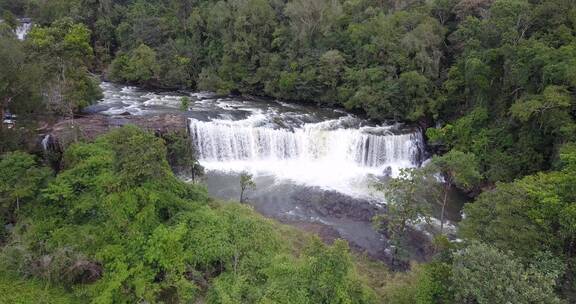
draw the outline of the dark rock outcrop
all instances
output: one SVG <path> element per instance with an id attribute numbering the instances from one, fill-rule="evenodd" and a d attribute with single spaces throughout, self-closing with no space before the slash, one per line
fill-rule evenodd
<path id="1" fill-rule="evenodd" d="M 294 194 L 294 199 L 300 202 L 300 204 L 314 210 L 320 215 L 325 216 L 339 218 L 347 218 L 360 221 L 370 222 L 374 216 L 385 211 L 384 206 L 376 204 L 367 200 L 356 198 L 334 191 L 302 191 Z"/>
<path id="2" fill-rule="evenodd" d="M 62 119 L 47 128 L 46 133 L 51 135 L 55 140 L 65 147 L 70 143 L 79 139 L 92 140 L 98 136 L 107 132 L 112 129 L 128 125 L 135 125 L 147 130 L 157 133 L 164 133 L 174 131 L 181 131 L 186 132 L 187 124 L 186 117 L 174 114 L 151 115 L 143 116 L 128 115 L 118 116 L 110 116 L 95 114 L 72 119 Z"/>

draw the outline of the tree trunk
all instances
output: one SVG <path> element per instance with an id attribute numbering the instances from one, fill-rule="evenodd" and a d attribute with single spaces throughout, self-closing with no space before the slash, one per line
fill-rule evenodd
<path id="1" fill-rule="evenodd" d="M 448 183 L 446 183 L 444 187 L 444 193 L 442 206 L 441 213 L 441 220 L 440 233 L 443 234 L 444 225 L 445 209 L 447 203 L 448 193 L 450 189 L 450 184 Z"/>

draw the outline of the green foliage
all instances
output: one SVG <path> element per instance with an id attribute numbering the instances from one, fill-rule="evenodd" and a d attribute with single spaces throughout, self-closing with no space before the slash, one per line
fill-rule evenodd
<path id="1" fill-rule="evenodd" d="M 99 139 L 100 142 L 115 153 L 117 161 L 114 163 L 118 174 L 127 185 L 135 185 L 140 184 L 146 181 L 165 177 L 170 175 L 169 170 L 168 163 L 166 159 L 167 152 L 163 141 L 152 134 L 143 132 L 135 126 L 129 126 L 105 135 Z"/>
<path id="2" fill-rule="evenodd" d="M 23 304 L 33 303 L 44 304 L 65 304 L 82 303 L 65 291 L 59 288 L 51 288 L 39 281 L 23 280 L 16 277 L 12 277 L 2 273 L 0 276 L 0 302 L 4 303 Z"/>
<path id="3" fill-rule="evenodd" d="M 39 167 L 33 156 L 22 152 L 14 152 L 5 154 L 0 157 L 0 214 L 3 225 L 14 219 L 14 214 L 25 204 L 32 202 L 37 196 L 50 175 L 50 171 L 46 168 Z"/>
<path id="4" fill-rule="evenodd" d="M 180 110 L 184 111 L 188 111 L 190 106 L 190 98 L 186 96 L 185 96 L 180 99 L 181 102 L 180 106 Z"/>
<path id="5" fill-rule="evenodd" d="M 334 245 L 327 247 L 316 238 L 303 252 L 303 256 L 298 259 L 285 255 L 280 255 L 273 259 L 269 267 L 264 270 L 264 274 L 268 279 L 266 285 L 260 290 L 250 290 L 248 278 L 243 276 L 220 277 L 215 283 L 215 287 L 208 297 L 208 303 L 344 303 L 374 303 L 374 294 L 364 286 L 352 270 L 353 268 L 350 257 L 347 253 L 348 247 L 344 241 L 337 241 Z"/>
<path id="6" fill-rule="evenodd" d="M 440 130 L 429 132 L 435 141 L 441 141 L 448 147 L 475 154 L 480 163 L 481 171 L 491 182 L 502 181 L 511 181 L 520 176 L 547 169 L 559 144 L 573 140 L 574 120 L 574 97 L 567 93 L 574 89 L 572 72 L 574 65 L 574 26 L 569 17 L 574 8 L 572 1 L 556 0 L 537 2 L 519 1 L 495 1 L 493 5 L 482 8 L 489 14 L 468 17 L 458 24 L 450 39 L 459 49 L 454 64 L 448 69 L 448 77 L 443 84 L 443 97 L 439 106 L 440 115 L 452 122 Z M 560 10 L 551 7 L 565 7 Z"/>
<path id="7" fill-rule="evenodd" d="M 116 59 L 114 61 L 111 66 L 111 76 L 113 80 L 120 81 L 125 81 L 140 84 L 147 84 L 155 81 L 160 67 L 157 61 L 157 57 L 156 52 L 145 44 L 141 44 L 139 47 L 133 50 L 127 55 L 121 55 Z"/>
<path id="8" fill-rule="evenodd" d="M 55 22 L 50 27 L 35 27 L 29 34 L 29 39 L 30 46 L 44 56 L 55 57 L 54 59 L 67 62 L 70 61 L 70 64 L 79 63 L 85 63 L 90 59 L 93 53 L 90 43 L 91 32 L 84 24 L 76 23 L 71 19 L 64 18 Z M 60 62 L 61 65 L 66 63 Z"/>
<path id="9" fill-rule="evenodd" d="M 35 73 L 36 77 L 40 75 L 43 88 L 42 92 L 44 103 L 50 109 L 58 114 L 70 116 L 101 98 L 102 94 L 96 80 L 88 72 L 93 56 L 93 49 L 90 44 L 91 38 L 91 32 L 84 24 L 76 23 L 70 18 L 63 18 L 45 27 L 36 26 L 29 32 L 26 43 L 30 52 L 44 69 Z"/>
<path id="10" fill-rule="evenodd" d="M 451 265 L 436 261 L 426 264 L 413 264 L 410 272 L 404 273 L 396 273 L 394 277 L 388 279 L 387 285 L 384 290 L 383 303 L 406 304 L 446 304 L 457 303 L 454 298 L 454 292 L 452 289 L 452 274 Z"/>
<path id="11" fill-rule="evenodd" d="M 12 15 L 21 16 L 23 13 L 25 9 L 27 2 L 26 0 L 0 0 L 0 12 L 3 12 L 3 14 L 7 14 L 8 13 Z"/>
<path id="12" fill-rule="evenodd" d="M 477 172 L 478 164 L 475 155 L 470 153 L 464 153 L 456 150 L 452 150 L 443 156 L 434 156 L 431 162 L 432 166 L 445 176 L 447 184 L 453 184 L 462 189 L 470 189 L 477 185 L 477 183 L 482 179 L 478 171 Z"/>
<path id="13" fill-rule="evenodd" d="M 430 205 L 435 204 L 441 206 L 440 221 L 440 233 L 443 234 L 445 211 L 448 201 L 448 196 L 454 185 L 461 189 L 469 190 L 475 187 L 481 178 L 477 169 L 478 165 L 474 155 L 470 153 L 464 153 L 456 150 L 452 150 L 441 156 L 434 156 L 429 164 L 423 168 L 402 170 L 399 176 L 390 180 L 387 184 L 377 186 L 384 191 L 388 203 L 386 213 L 375 218 L 378 225 L 383 223 L 391 238 L 397 242 L 402 239 L 407 227 L 429 219 L 431 212 Z M 441 183 L 436 179 L 436 174 L 441 174 L 445 180 Z"/>
<path id="14" fill-rule="evenodd" d="M 574 216 L 574 189 L 575 181 L 574 151 L 570 145 L 562 150 L 561 159 L 562 167 L 560 171 L 536 174 L 508 184 L 498 184 L 495 190 L 482 193 L 475 202 L 465 207 L 466 219 L 462 222 L 461 233 L 465 237 L 482 241 L 505 251 L 511 250 L 525 262 L 529 262 L 544 252 L 550 252 L 565 264 L 568 272 L 566 279 L 571 278 L 574 271 L 570 263 L 574 258 L 573 250 L 575 233 Z"/>
<path id="15" fill-rule="evenodd" d="M 398 177 L 390 180 L 386 185 L 382 185 L 388 202 L 386 213 L 382 219 L 386 222 L 387 231 L 395 238 L 403 237 L 402 236 L 409 225 L 415 224 L 419 222 L 421 216 L 426 217 L 430 215 L 426 204 L 419 195 L 421 194 L 420 184 L 422 176 L 421 171 L 413 169 L 403 169 Z"/>
<path id="16" fill-rule="evenodd" d="M 429 191 L 434 196 L 436 203 L 442 206 L 440 218 L 441 226 L 439 232 L 443 234 L 445 211 L 448 201 L 448 196 L 453 186 L 457 187 L 464 190 L 470 190 L 477 186 L 481 179 L 481 175 L 478 171 L 478 163 L 474 154 L 470 153 L 464 153 L 454 149 L 441 156 L 434 156 L 431 161 L 430 165 L 424 169 L 428 175 L 439 173 L 444 177 L 443 185 L 438 192 L 438 187 L 430 187 Z M 430 175 L 427 180 L 431 180 Z"/>
<path id="17" fill-rule="evenodd" d="M 256 188 L 256 184 L 253 180 L 253 178 L 252 174 L 246 172 L 242 172 L 240 176 L 240 187 L 241 191 L 240 195 L 240 199 L 239 201 L 244 204 L 246 196 L 245 195 L 246 191 L 252 189 L 252 190 Z"/>
<path id="18" fill-rule="evenodd" d="M 557 263 L 556 259 L 550 255 L 540 255 L 528 264 L 524 264 L 510 253 L 506 253 L 485 244 L 472 242 L 463 248 L 453 252 L 450 259 L 445 261 L 436 260 L 424 265 L 416 265 L 408 275 L 397 276 L 392 284 L 386 288 L 385 303 L 416 303 L 420 304 L 447 303 L 563 303 L 554 292 L 563 271 L 562 265 Z"/>
<path id="19" fill-rule="evenodd" d="M 526 268 L 511 256 L 498 250 L 482 244 L 473 244 L 465 249 L 455 254 L 452 271 L 455 294 L 457 302 L 494 303 L 561 303 L 554 292 L 556 281 L 559 275 L 557 271 L 546 273 L 532 267 Z"/>
<path id="20" fill-rule="evenodd" d="M 450 287 L 452 287 L 451 283 L 453 279 L 452 275 L 452 271 L 449 265 L 439 262 L 433 262 L 423 266 L 418 279 L 417 284 L 416 299 L 415 303 L 419 304 L 434 303 L 454 303 L 454 290 Z"/>
<path id="21" fill-rule="evenodd" d="M 177 174 L 183 174 L 191 178 L 194 183 L 204 175 L 204 168 L 199 163 L 196 157 L 196 152 L 188 135 L 180 132 L 169 132 L 160 136 L 166 141 L 167 159 L 170 165 Z"/>
<path id="22" fill-rule="evenodd" d="M 428 182 L 427 171 L 416 169 L 402 169 L 398 177 L 392 179 L 385 184 L 376 185 L 377 188 L 384 192 L 387 204 L 385 213 L 378 215 L 373 218 L 374 225 L 378 228 L 384 228 L 394 247 L 393 255 L 394 263 L 402 262 L 406 262 L 409 257 L 406 252 L 405 243 L 408 229 L 412 226 L 420 223 L 429 221 L 431 212 L 430 205 L 424 196 L 425 192 L 423 190 Z"/>
<path id="23" fill-rule="evenodd" d="M 38 110 L 42 110 L 41 99 L 41 80 L 42 67 L 36 62 L 27 57 L 26 50 L 21 42 L 11 35 L 7 36 L 0 34 L 0 65 L 2 68 L 0 71 L 0 117 L 3 121 L 6 110 L 20 115 Z M 0 124 L 0 129 L 4 129 L 4 124 Z"/>
<path id="24" fill-rule="evenodd" d="M 318 241 L 310 244 L 306 256 L 294 256 L 270 221 L 263 219 L 247 207 L 237 204 L 220 205 L 209 201 L 203 186 L 183 183 L 173 175 L 166 159 L 167 154 L 163 140 L 129 125 L 113 131 L 99 138 L 93 143 L 74 144 L 65 151 L 63 159 L 64 169 L 46 186 L 39 186 L 32 192 L 28 184 L 37 169 L 31 157 L 21 153 L 5 156 L 0 166 L 26 175 L 23 179 L 8 180 L 20 188 L 23 180 L 28 182 L 19 189 L 6 189 L 8 195 L 22 194 L 29 202 L 22 206 L 22 216 L 8 243 L 1 251 L 0 269 L 20 276 L 37 278 L 43 282 L 70 287 L 83 303 L 133 303 L 138 301 L 184 303 L 195 301 L 202 294 L 207 294 L 209 303 L 268 303 L 270 298 L 280 302 L 291 302 L 276 292 L 288 295 L 301 292 L 300 288 L 306 286 L 308 290 L 303 299 L 304 303 L 314 303 L 332 298 L 336 292 L 341 303 L 374 303 L 371 292 L 357 277 L 346 245 L 343 241 L 327 247 Z M 296 269 L 303 279 L 296 284 L 287 286 L 282 283 L 293 279 L 289 273 L 277 270 L 280 265 Z"/>

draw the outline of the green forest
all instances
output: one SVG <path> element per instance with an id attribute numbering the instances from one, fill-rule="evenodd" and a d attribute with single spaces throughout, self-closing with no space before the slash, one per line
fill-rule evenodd
<path id="1" fill-rule="evenodd" d="M 19 128 L 0 128 L 0 303 L 407 303 L 465 303 L 469 304 L 526 303 L 576 303 L 576 2 L 572 0 L 0 0 L 0 117 L 18 115 Z M 224 203 L 210 197 L 202 184 L 182 182 L 173 171 L 179 166 L 196 170 L 194 159 L 174 160 L 182 148 L 177 137 L 161 137 L 132 126 L 118 128 L 92 141 L 74 138 L 59 155 L 44 155 L 36 145 L 35 134 L 48 115 L 73 119 L 83 108 L 102 99 L 99 79 L 156 89 L 212 91 L 222 95 L 256 96 L 344 109 L 376 121 L 397 121 L 418 125 L 425 133 L 427 145 L 434 155 L 428 168 L 406 170 L 385 190 L 393 203 L 389 213 L 375 219 L 375 225 L 401 241 L 407 226 L 425 212 L 417 195 L 440 172 L 445 181 L 436 194 L 438 204 L 445 206 L 447 190 L 456 189 L 469 195 L 458 230 L 459 242 L 450 242 L 440 233 L 434 240 L 434 256 L 426 263 L 409 263 L 409 270 L 397 271 L 350 250 L 344 240 L 325 245 L 319 238 L 267 219 L 244 204 Z M 23 16 L 35 23 L 24 41 L 18 40 L 14 32 Z"/>

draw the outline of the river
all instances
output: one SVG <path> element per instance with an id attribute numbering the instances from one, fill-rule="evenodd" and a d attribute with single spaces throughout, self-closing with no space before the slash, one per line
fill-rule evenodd
<path id="1" fill-rule="evenodd" d="M 317 107 L 313 105 L 286 103 L 272 100 L 246 97 L 223 97 L 207 92 L 158 92 L 105 82 L 101 84 L 105 97 L 97 104 L 87 108 L 88 112 L 115 116 L 138 115 L 152 115 L 171 113 L 187 117 L 188 127 L 199 161 L 206 170 L 205 183 L 211 195 L 223 200 L 238 200 L 240 191 L 239 175 L 244 171 L 253 175 L 256 188 L 248 192 L 248 203 L 265 216 L 318 232 L 328 239 L 338 237 L 346 238 L 353 246 L 375 257 L 383 257 L 387 254 L 388 243 L 384 236 L 373 229 L 369 219 L 385 209 L 385 197 L 373 187 L 374 183 L 385 181 L 387 177 L 397 175 L 400 169 L 419 166 L 426 157 L 421 131 L 416 127 L 399 124 L 375 124 L 362 117 L 338 109 Z M 183 95 L 190 98 L 189 109 L 181 110 Z M 454 206 L 448 218 L 458 220 L 458 206 Z M 414 257 L 423 255 L 415 251 Z M 425 250 L 417 247 L 414 251 Z"/>

